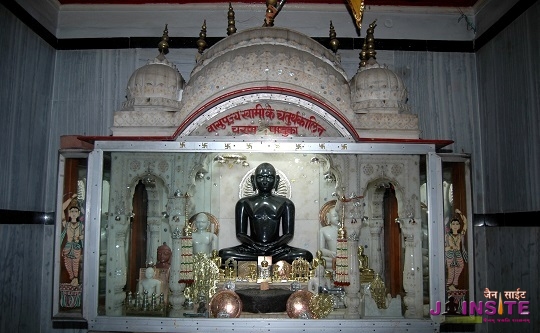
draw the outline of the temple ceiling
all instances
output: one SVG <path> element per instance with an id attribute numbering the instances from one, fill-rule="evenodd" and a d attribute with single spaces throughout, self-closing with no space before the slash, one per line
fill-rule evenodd
<path id="1" fill-rule="evenodd" d="M 440 7 L 473 7 L 478 0 L 376 0 L 368 1 L 365 1 L 365 5 L 392 6 L 417 6 Z M 171 4 L 216 3 L 227 3 L 230 1 L 216 0 L 126 0 L 59 0 L 60 4 L 64 5 L 71 4 L 150 4 Z M 288 0 L 288 3 L 339 4 L 343 4 L 346 0 Z M 236 0 L 235 3 L 260 3 L 264 1 L 244 0 Z"/>

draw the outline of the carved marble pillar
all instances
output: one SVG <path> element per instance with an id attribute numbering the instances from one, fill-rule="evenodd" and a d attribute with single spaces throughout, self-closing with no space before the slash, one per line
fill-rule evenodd
<path id="1" fill-rule="evenodd" d="M 349 274 L 350 285 L 344 288 L 346 292 L 345 301 L 347 308 L 344 315 L 345 318 L 350 319 L 360 318 L 360 281 L 357 248 L 358 250 L 358 235 L 353 232 L 349 237 L 347 242 Z"/>
<path id="2" fill-rule="evenodd" d="M 127 274 L 126 255 L 125 250 L 126 234 L 129 223 L 127 222 L 129 218 L 125 215 L 117 215 L 112 222 L 109 229 L 110 235 L 109 234 L 108 255 L 109 259 L 107 264 L 106 301 L 106 314 L 112 316 L 122 315 L 122 306 L 126 295 L 123 289 L 126 284 Z"/>
<path id="3" fill-rule="evenodd" d="M 171 307 L 169 314 L 170 317 L 182 317 L 183 309 L 183 303 L 185 302 L 185 298 L 184 294 L 185 284 L 177 283 L 180 279 L 181 253 L 181 240 L 182 232 L 180 228 L 176 227 L 172 234 L 172 259 L 170 271 L 169 285 L 171 293 L 169 296 L 169 303 Z"/>
<path id="4" fill-rule="evenodd" d="M 157 248 L 162 245 L 161 238 L 161 223 L 160 218 L 153 217 L 148 219 L 148 227 L 149 233 L 148 231 L 147 250 L 147 261 L 151 261 L 157 264 Z"/>
<path id="5" fill-rule="evenodd" d="M 421 318 L 423 314 L 423 294 L 422 271 L 422 259 L 421 236 L 421 226 L 412 217 L 407 221 L 400 221 L 400 224 L 404 240 L 405 253 L 403 277 L 403 287 L 405 292 L 404 303 L 406 307 L 405 317 L 410 318 Z"/>
<path id="6" fill-rule="evenodd" d="M 371 220 L 368 222 L 371 238 L 370 236 L 371 241 L 370 246 L 371 251 L 368 256 L 370 260 L 370 266 L 374 271 L 374 272 L 379 274 L 383 274 L 382 269 L 382 263 L 383 261 L 381 245 L 381 234 L 383 226 L 383 220 Z"/>

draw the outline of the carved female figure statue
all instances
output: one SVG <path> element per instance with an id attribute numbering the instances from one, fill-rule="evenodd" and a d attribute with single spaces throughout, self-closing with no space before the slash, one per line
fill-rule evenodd
<path id="1" fill-rule="evenodd" d="M 448 228 L 448 232 L 445 236 L 445 255 L 447 270 L 447 276 L 446 285 L 449 290 L 456 290 L 459 282 L 459 278 L 464 268 L 465 262 L 467 262 L 467 254 L 465 246 L 465 236 L 467 228 L 467 220 L 460 210 L 456 208 L 455 212 L 457 215 L 449 223 Z"/>
<path id="2" fill-rule="evenodd" d="M 62 256 L 65 268 L 68 274 L 71 286 L 75 286 L 79 285 L 78 277 L 79 275 L 79 267 L 82 256 L 82 252 L 84 235 L 84 225 L 80 220 L 81 212 L 78 206 L 77 199 L 77 194 L 75 194 L 63 204 L 63 210 L 67 212 L 68 220 L 63 219 L 62 224 L 61 241 L 63 242 L 64 238 L 66 239 L 62 251 Z"/>

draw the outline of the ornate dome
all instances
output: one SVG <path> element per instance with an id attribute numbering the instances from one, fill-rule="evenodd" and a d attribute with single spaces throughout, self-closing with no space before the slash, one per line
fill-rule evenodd
<path id="1" fill-rule="evenodd" d="M 379 65 L 375 59 L 374 36 L 375 21 L 369 25 L 361 54 L 361 61 L 360 68 L 350 82 L 351 96 L 351 106 L 356 115 L 353 122 L 358 132 L 364 137 L 381 138 L 398 138 L 419 139 L 418 117 L 410 112 L 407 102 L 407 90 L 400 77 L 394 72 L 384 66 Z"/>
<path id="2" fill-rule="evenodd" d="M 380 65 L 372 58 L 367 62 L 366 66 L 361 68 L 351 81 L 351 97 L 354 111 L 361 113 L 369 113 L 373 112 L 380 113 L 405 113 L 409 111 L 407 104 L 407 91 L 400 77 L 391 70 Z"/>
<path id="3" fill-rule="evenodd" d="M 273 27 L 258 27 L 235 33 L 219 41 L 205 52 L 200 48 L 197 62 L 186 84 L 173 65 L 168 62 L 162 54 L 133 73 L 127 87 L 127 100 L 120 111 L 115 112 L 113 131 L 114 136 L 129 135 L 171 135 L 178 131 L 182 135 L 220 135 L 211 124 L 242 110 L 255 110 L 259 107 L 272 108 L 272 117 L 267 119 L 242 118 L 234 124 L 228 120 L 222 135 L 230 135 L 255 128 L 264 133 L 281 137 L 292 137 L 293 133 L 277 133 L 276 131 L 293 131 L 295 135 L 304 136 L 308 135 L 329 137 L 344 136 L 351 140 L 355 129 L 347 120 L 354 116 L 351 108 L 349 82 L 347 76 L 335 54 L 310 37 L 289 29 Z M 279 119 L 274 113 L 279 111 L 283 119 Z M 201 47 L 204 41 L 199 40 L 197 45 Z"/>
<path id="4" fill-rule="evenodd" d="M 165 56 L 168 52 L 168 30 L 166 24 L 162 38 L 158 45 L 160 53 L 156 58 L 147 62 L 147 64 L 134 71 L 129 80 L 126 91 L 127 93 L 127 101 L 123 103 L 121 111 L 175 111 L 180 109 L 180 102 L 185 82 L 182 76 L 174 64 L 168 61 Z"/>
<path id="5" fill-rule="evenodd" d="M 274 86 L 287 87 L 309 94 L 324 97 L 325 102 L 344 113 L 351 115 L 348 80 L 345 72 L 333 53 L 319 43 L 305 35 L 289 29 L 276 27 L 259 27 L 244 30 L 233 34 L 215 44 L 202 55 L 193 70 L 188 83 L 185 88 L 183 99 L 183 111 L 182 118 L 186 117 L 188 112 L 196 109 L 206 101 L 234 90 L 238 90 L 247 87 Z"/>
<path id="6" fill-rule="evenodd" d="M 185 82 L 182 76 L 174 64 L 168 61 L 162 53 L 157 57 L 135 71 L 131 76 L 128 82 L 127 89 L 127 100 L 123 105 L 123 110 L 135 110 L 140 107 L 157 107 L 161 106 L 170 109 L 178 110 Z"/>
<path id="7" fill-rule="evenodd" d="M 408 113 L 407 100 L 407 91 L 400 77 L 391 70 L 383 66 L 379 65 L 375 59 L 376 52 L 374 48 L 374 30 L 376 26 L 374 21 L 368 28 L 361 54 L 361 62 L 360 69 L 350 81 L 352 106 L 354 111 L 358 113 Z"/>

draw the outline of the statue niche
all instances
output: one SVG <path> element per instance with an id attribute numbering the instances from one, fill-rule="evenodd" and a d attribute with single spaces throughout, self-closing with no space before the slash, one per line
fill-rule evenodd
<path id="1" fill-rule="evenodd" d="M 164 244 L 171 244 L 171 235 L 160 231 L 171 228 L 161 225 L 166 222 L 162 212 L 166 204 L 166 193 L 164 181 L 149 170 L 135 179 L 136 184 L 132 193 L 130 221 L 128 233 L 126 234 L 128 247 L 127 254 L 128 265 L 127 274 L 127 286 L 128 290 L 136 290 L 140 274 L 139 269 L 147 267 L 150 265 L 158 264 L 160 252 Z"/>

